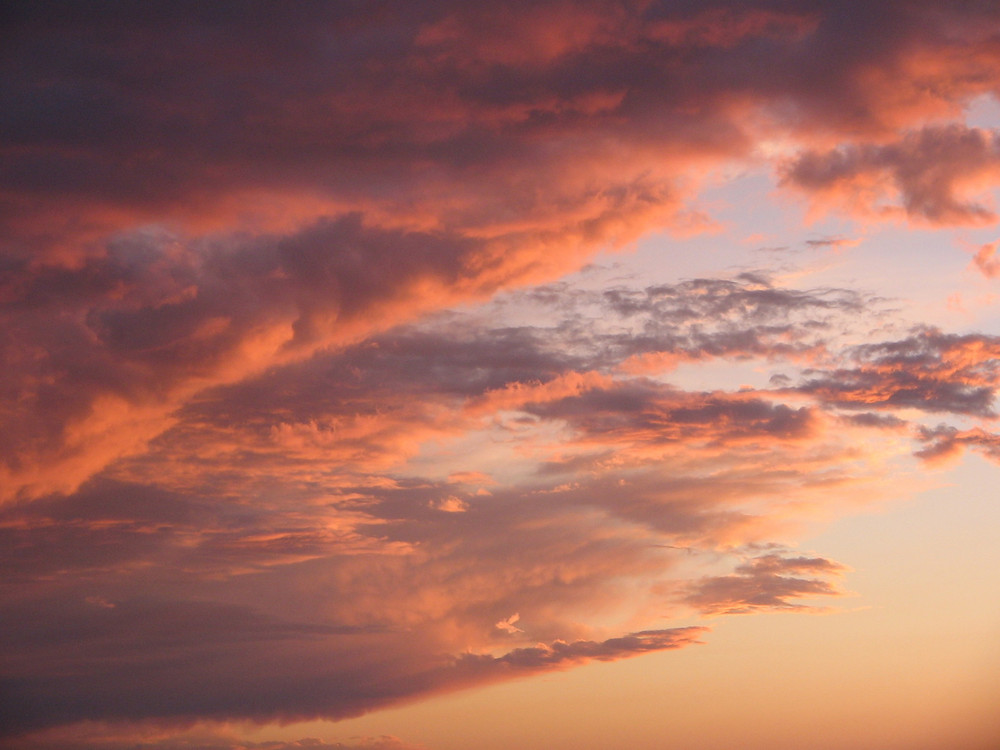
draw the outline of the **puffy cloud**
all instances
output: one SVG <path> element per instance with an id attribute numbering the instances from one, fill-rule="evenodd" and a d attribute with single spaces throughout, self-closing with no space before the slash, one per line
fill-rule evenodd
<path id="1" fill-rule="evenodd" d="M 996 132 L 954 124 L 947 126 L 929 126 L 906 135 L 894 143 L 850 145 L 826 152 L 810 151 L 800 155 L 784 169 L 783 182 L 805 192 L 817 207 L 840 207 L 865 216 L 902 215 L 936 225 L 978 225 L 995 223 L 996 215 L 991 208 L 966 196 L 985 193 L 1000 174 L 1000 137 Z"/>
<path id="2" fill-rule="evenodd" d="M 932 428 L 921 427 L 918 432 L 918 438 L 927 445 L 914 453 L 928 463 L 942 462 L 958 457 L 964 448 L 970 448 L 979 452 L 991 460 L 1000 462 L 1000 436 L 978 427 L 963 431 L 945 424 Z"/>
<path id="3" fill-rule="evenodd" d="M 3 631 L 9 727 L 24 730 L 86 719 L 340 717 L 531 667 L 559 668 L 592 658 L 609 659 L 690 642 L 686 630 L 616 637 L 588 621 L 595 609 L 651 607 L 665 576 L 684 580 L 678 544 L 718 551 L 766 538 L 777 526 L 763 511 L 794 484 L 804 493 L 814 464 L 844 454 L 825 442 L 824 418 L 809 407 L 785 405 L 751 393 L 694 393 L 620 372 L 619 364 L 643 350 L 682 351 L 691 358 L 773 356 L 814 347 L 825 316 L 848 315 L 859 308 L 852 294 L 783 290 L 750 276 L 734 283 L 703 280 L 678 286 L 578 295 L 553 287 L 525 295 L 563 315 L 551 328 L 507 327 L 490 316 L 444 316 L 281 366 L 237 384 L 216 386 L 173 415 L 174 425 L 135 456 L 120 460 L 76 491 L 9 506 L 0 515 L 10 617 Z M 421 470 L 420 451 L 435 440 L 470 445 L 472 459 L 443 457 Z M 583 324 L 594 311 L 642 325 L 641 337 Z M 502 474 L 475 457 L 477 434 L 503 447 Z M 467 647 L 482 655 L 512 640 L 549 646 L 517 645 L 504 656 L 458 657 Z M 625 575 L 647 593 L 629 602 L 615 582 Z M 782 471 L 765 468 L 776 450 L 786 456 Z M 450 669 L 439 664 L 442 653 L 458 659 Z M 268 680 L 246 682 L 263 669 Z"/>
<path id="4" fill-rule="evenodd" d="M 509 617 L 501 620 L 495 623 L 494 627 L 511 634 L 525 631 L 513 624 L 519 620 L 519 613 L 515 613 Z"/>
<path id="5" fill-rule="evenodd" d="M 923 330 L 907 338 L 864 345 L 837 344 L 837 338 L 872 312 L 864 297 L 840 289 L 795 290 L 748 273 L 738 278 L 587 292 L 555 284 L 503 298 L 484 310 L 433 317 L 207 390 L 171 416 L 174 424 L 138 453 L 119 460 L 74 491 L 7 506 L 0 515 L 7 612 L 2 634 L 8 726 L 21 731 L 93 718 L 191 720 L 337 718 L 531 669 L 565 668 L 587 659 L 610 659 L 691 642 L 685 630 L 619 636 L 646 612 L 692 608 L 708 615 L 799 608 L 799 597 L 838 595 L 839 566 L 823 558 L 759 555 L 723 575 L 705 565 L 792 536 L 806 523 L 879 494 L 888 460 L 906 453 L 907 408 L 987 416 L 996 358 L 991 338 Z M 769 368 L 803 369 L 802 383 L 769 390 L 693 391 L 623 366 L 651 353 L 697 362 L 752 360 Z M 986 445 L 972 434 L 939 431 L 916 434 L 930 445 Z M 531 311 L 533 305 L 550 325 L 509 325 L 503 310 Z M 622 612 L 618 630 L 594 622 L 594 612 Z M 905 398 L 891 396 L 912 382 L 920 386 Z"/>
<path id="6" fill-rule="evenodd" d="M 1000 275 L 1000 260 L 996 256 L 997 249 L 1000 243 L 994 242 L 982 245 L 977 251 L 973 259 L 973 263 L 986 278 L 995 278 Z"/>
<path id="7" fill-rule="evenodd" d="M 8 367 L 3 375 L 4 415 L 13 427 L 2 437 L 0 474 L 7 496 L 71 489 L 111 460 L 138 449 L 173 423 L 171 413 L 205 388 L 245 378 L 268 367 L 303 359 L 323 346 L 348 344 L 363 336 L 437 306 L 488 293 L 531 268 L 514 269 L 518 256 L 488 261 L 490 243 L 436 234 L 388 230 L 365 226 L 359 215 L 321 222 L 290 236 L 231 242 L 191 249 L 162 234 L 123 239 L 109 258 L 87 261 L 80 270 L 35 269 L 22 261 L 7 278 L 6 336 L 0 344 Z"/>

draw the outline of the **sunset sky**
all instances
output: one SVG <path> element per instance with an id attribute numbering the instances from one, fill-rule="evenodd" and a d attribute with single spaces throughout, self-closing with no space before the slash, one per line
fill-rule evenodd
<path id="1" fill-rule="evenodd" d="M 24 750 L 996 750 L 1000 743 L 1000 8 L 994 0 L 677 0 L 233 2 L 23 2 L 3 7 L 0 58 L 0 747 Z"/>

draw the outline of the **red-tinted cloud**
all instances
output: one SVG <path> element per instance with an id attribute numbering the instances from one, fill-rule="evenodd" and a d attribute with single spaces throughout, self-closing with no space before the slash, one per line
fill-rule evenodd
<path id="1" fill-rule="evenodd" d="M 1000 462 L 1000 436 L 978 427 L 966 430 L 962 430 L 946 425 L 939 425 L 933 428 L 921 428 L 918 432 L 918 438 L 927 445 L 914 453 L 928 463 L 942 462 L 958 457 L 964 449 L 968 448 L 978 451 L 991 460 Z"/>
<path id="2" fill-rule="evenodd" d="M 973 259 L 973 263 L 986 278 L 995 278 L 1000 275 L 1000 259 L 997 259 L 996 254 L 998 246 L 997 241 L 980 246 Z"/>

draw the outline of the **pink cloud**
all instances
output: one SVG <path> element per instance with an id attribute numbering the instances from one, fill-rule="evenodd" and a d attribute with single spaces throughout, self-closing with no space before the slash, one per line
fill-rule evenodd
<path id="1" fill-rule="evenodd" d="M 847 367 L 825 371 L 806 371 L 806 380 L 796 389 L 830 404 L 850 408 L 915 409 L 930 412 L 949 412 L 991 418 L 995 416 L 994 405 L 1000 371 L 1000 342 L 994 337 L 981 334 L 954 335 L 929 328 L 916 331 L 905 339 L 862 345 L 850 350 Z"/>
<path id="2" fill-rule="evenodd" d="M 877 140 L 826 152 L 811 150 L 788 172 L 790 182 L 820 193 L 894 180 L 910 214 L 932 221 L 986 221 L 990 211 L 962 196 L 992 174 L 991 137 L 983 131 L 933 126 L 888 144 L 886 133 L 950 112 L 993 85 L 996 55 L 981 31 L 993 16 L 979 8 L 945 13 L 931 4 L 861 13 L 833 2 L 779 11 L 768 7 L 702 10 L 592 2 L 567 11 L 560 3 L 487 10 L 444 4 L 418 9 L 392 6 L 360 19 L 341 9 L 315 9 L 231 32 L 228 10 L 216 16 L 137 9 L 113 18 L 74 13 L 57 22 L 48 14 L 23 11 L 12 22 L 20 29 L 3 72 L 10 84 L 1 191 L 9 205 L 4 318 L 13 421 L 22 426 L 4 447 L 3 483 L 10 494 L 67 490 L 170 427 L 170 414 L 208 387 L 234 382 L 328 346 L 340 346 L 434 309 L 560 275 L 604 247 L 624 245 L 652 229 L 672 226 L 681 231 L 704 222 L 698 208 L 688 205 L 706 168 L 751 157 L 757 139 L 779 134 L 807 147 L 866 133 Z M 342 39 L 343 55 L 331 57 L 324 32 Z M 879 44 L 841 44 L 847 28 L 854 40 L 878 39 Z M 114 42 L 92 45 L 103 27 Z M 42 68 L 17 61 L 35 59 L 46 50 Z"/>

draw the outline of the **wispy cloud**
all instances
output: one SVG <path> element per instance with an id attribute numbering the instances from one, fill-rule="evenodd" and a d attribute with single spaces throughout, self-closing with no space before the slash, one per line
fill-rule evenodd
<path id="1" fill-rule="evenodd" d="M 708 614 L 745 614 L 763 611 L 808 611 L 810 607 L 792 601 L 802 597 L 837 596 L 843 593 L 828 577 L 843 574 L 844 566 L 824 558 L 784 557 L 772 553 L 752 559 L 736 568 L 733 575 L 706 577 L 693 583 L 685 595 L 684 601 Z"/>

